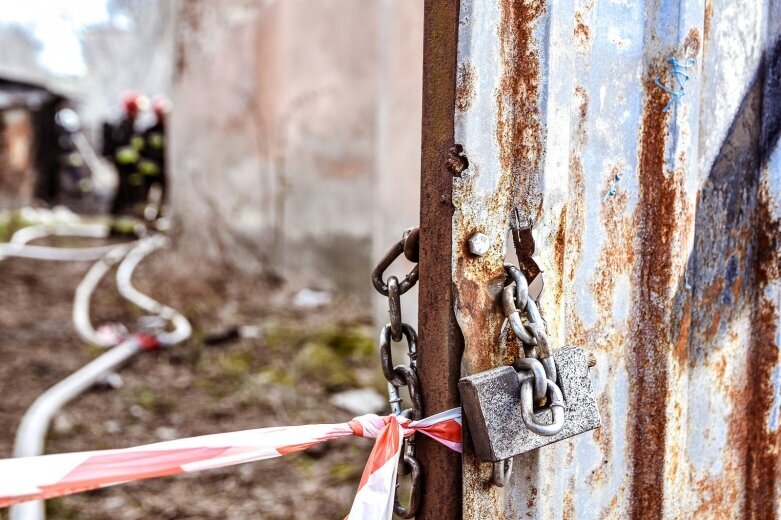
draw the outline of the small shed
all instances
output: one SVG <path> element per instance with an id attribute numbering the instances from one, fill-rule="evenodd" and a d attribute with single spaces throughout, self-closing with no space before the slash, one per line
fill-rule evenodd
<path id="1" fill-rule="evenodd" d="M 35 199 L 52 200 L 58 191 L 55 114 L 61 104 L 66 101 L 66 97 L 51 90 L 42 84 L 14 78 L 0 72 L 0 208 L 12 208 L 32 203 Z"/>

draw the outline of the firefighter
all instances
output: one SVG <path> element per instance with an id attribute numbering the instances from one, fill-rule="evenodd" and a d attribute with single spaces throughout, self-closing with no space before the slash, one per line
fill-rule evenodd
<path id="1" fill-rule="evenodd" d="M 144 142 L 139 168 L 144 178 L 144 197 L 146 204 L 144 211 L 144 217 L 149 220 L 153 220 L 160 216 L 163 205 L 166 201 L 166 169 L 165 146 L 167 117 L 170 111 L 170 103 L 166 98 L 159 96 L 153 100 L 153 111 L 155 118 L 155 123 L 144 130 L 143 134 Z"/>
<path id="2" fill-rule="evenodd" d="M 144 138 L 138 130 L 138 117 L 148 104 L 148 98 L 136 93 L 128 93 L 123 98 L 123 114 L 119 122 L 114 125 L 104 125 L 104 141 L 103 154 L 114 162 L 118 175 L 118 184 L 111 211 L 115 215 L 131 213 L 138 209 L 138 205 L 143 205 L 145 191 L 143 176 L 139 169 L 142 151 L 144 146 Z"/>

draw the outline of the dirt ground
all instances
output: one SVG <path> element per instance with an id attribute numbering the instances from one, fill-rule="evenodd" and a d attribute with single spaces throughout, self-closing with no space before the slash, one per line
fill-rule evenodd
<path id="1" fill-rule="evenodd" d="M 191 340 L 165 351 L 145 353 L 119 371 L 125 384 L 117 389 L 94 389 L 67 406 L 56 418 L 46 444 L 47 453 L 125 447 L 181 437 L 269 426 L 344 421 L 352 415 L 329 404 L 330 392 L 368 386 L 384 391 L 367 308 L 342 299 L 317 312 L 290 310 L 290 294 L 261 281 L 231 274 L 191 280 L 186 266 L 169 250 L 149 256 L 137 269 L 134 280 L 140 290 L 186 314 L 195 329 Z M 198 473 L 143 481 L 47 501 L 49 519 L 240 519 L 251 518 L 278 519 L 342 518 L 347 513 L 372 441 L 350 437 L 286 457 Z M 5 258 L 0 265 L 0 457 L 10 456 L 15 432 L 24 411 L 39 394 L 101 352 L 81 342 L 71 324 L 72 294 L 90 263 L 57 263 Z M 141 313 L 117 295 L 112 280 L 104 281 L 92 301 L 93 323 L 120 322 L 132 325 Z M 213 346 L 204 340 L 235 325 L 259 325 L 259 338 L 230 340 Z"/>

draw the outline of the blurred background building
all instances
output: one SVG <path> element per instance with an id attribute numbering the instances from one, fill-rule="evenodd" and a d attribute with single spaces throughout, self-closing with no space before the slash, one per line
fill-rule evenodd
<path id="1" fill-rule="evenodd" d="M 371 295 L 368 276 L 373 260 L 418 219 L 422 53 L 422 0 L 216 1 L 92 0 L 78 12 L 62 6 L 47 14 L 31 5 L 3 15 L 13 21 L 0 25 L 1 63 L 10 80 L 35 74 L 50 88 L 71 91 L 83 132 L 97 150 L 100 122 L 117 110 L 122 93 L 129 90 L 170 97 L 174 103 L 168 140 L 173 215 L 180 230 L 181 251 L 203 268 L 227 268 L 282 277 L 298 284 L 357 295 L 366 302 Z M 0 194 L 10 204 L 31 203 L 30 182 L 36 162 L 19 157 L 35 155 L 42 145 L 20 140 L 16 148 L 3 148 L 3 164 L 13 163 L 20 173 L 5 174 Z M 5 126 L 23 134 L 26 123 L 13 113 Z"/>
<path id="2" fill-rule="evenodd" d="M 11 78 L 19 78 L 15 73 L 5 77 L 0 71 L 0 204 L 4 207 L 15 207 L 32 204 L 35 200 L 47 198 L 53 188 L 50 184 L 55 166 L 56 158 L 51 144 L 56 138 L 55 120 L 54 116 L 57 105 L 66 100 L 64 96 L 53 92 L 43 85 Z"/>

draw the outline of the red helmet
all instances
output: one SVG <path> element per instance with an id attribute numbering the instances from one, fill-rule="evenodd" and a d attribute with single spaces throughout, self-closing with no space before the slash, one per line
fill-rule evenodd
<path id="1" fill-rule="evenodd" d="M 133 117 L 137 116 L 139 112 L 148 106 L 148 99 L 144 96 L 136 92 L 128 92 L 123 95 L 122 102 L 124 110 L 126 114 Z"/>
<path id="2" fill-rule="evenodd" d="M 165 119 L 166 116 L 170 113 L 171 109 L 171 102 L 166 97 L 162 96 L 156 96 L 153 101 L 152 106 L 155 114 L 159 120 Z"/>

